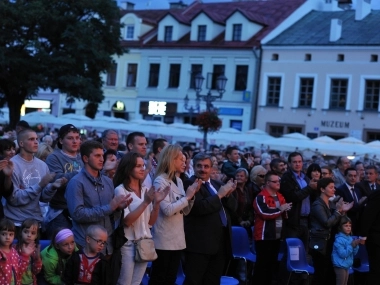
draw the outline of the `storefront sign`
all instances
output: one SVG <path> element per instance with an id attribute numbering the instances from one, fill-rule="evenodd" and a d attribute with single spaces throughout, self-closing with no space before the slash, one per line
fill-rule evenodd
<path id="1" fill-rule="evenodd" d="M 349 122 L 335 121 L 325 120 L 327 121 L 321 121 L 321 125 L 322 127 L 337 128 L 349 128 Z"/>

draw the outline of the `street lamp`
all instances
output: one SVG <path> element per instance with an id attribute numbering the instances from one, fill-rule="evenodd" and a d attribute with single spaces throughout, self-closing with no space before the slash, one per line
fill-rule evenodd
<path id="1" fill-rule="evenodd" d="M 187 111 L 188 109 L 190 120 L 190 124 L 192 124 L 192 120 L 194 112 L 195 113 L 199 113 L 200 107 L 200 100 L 198 97 L 196 100 L 196 104 L 194 108 L 191 104 L 191 106 L 189 106 L 189 99 L 187 93 L 184 99 L 185 105 L 184 103 L 184 107 Z"/>
<path id="2" fill-rule="evenodd" d="M 209 89 L 208 93 L 205 95 L 201 95 L 200 93 L 202 90 L 202 85 L 205 78 L 203 77 L 201 73 L 198 73 L 195 77 L 195 86 L 196 96 L 197 100 L 204 99 L 202 100 L 206 102 L 206 109 L 207 111 L 211 111 L 213 110 L 213 106 L 212 102 L 216 100 L 217 99 L 221 99 L 225 90 L 227 79 L 225 75 L 221 75 L 217 77 L 216 82 L 216 87 L 219 94 L 220 95 L 212 95 L 211 93 L 211 89 Z"/>
<path id="3" fill-rule="evenodd" d="M 209 112 L 214 111 L 214 107 L 212 103 L 217 99 L 221 99 L 225 90 L 227 79 L 225 75 L 219 75 L 216 80 L 216 85 L 217 91 L 220 95 L 215 95 L 211 94 L 211 87 L 206 95 L 199 94 L 203 89 L 201 88 L 205 78 L 199 72 L 195 77 L 195 82 L 196 100 L 196 104 L 195 108 L 199 113 L 201 99 L 206 102 L 206 110 Z M 185 104 L 184 105 L 185 109 L 190 111 L 188 112 L 194 111 L 193 107 L 188 107 L 189 99 L 187 94 L 184 99 Z M 203 145 L 205 150 L 207 150 L 207 130 L 204 131 Z"/>

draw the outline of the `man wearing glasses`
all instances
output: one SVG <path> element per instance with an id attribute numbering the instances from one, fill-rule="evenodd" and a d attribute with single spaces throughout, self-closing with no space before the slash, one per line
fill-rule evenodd
<path id="1" fill-rule="evenodd" d="M 283 218 L 286 218 L 286 211 L 290 210 L 292 206 L 292 203 L 286 203 L 284 198 L 279 192 L 281 179 L 275 172 L 269 171 L 266 175 L 264 188 L 255 199 L 253 204 L 255 212 L 255 220 L 253 237 L 255 241 L 257 260 L 255 266 L 255 283 L 260 284 L 271 284 L 272 278 L 276 273 L 274 264 L 276 264 L 280 247 L 280 242 Z"/>

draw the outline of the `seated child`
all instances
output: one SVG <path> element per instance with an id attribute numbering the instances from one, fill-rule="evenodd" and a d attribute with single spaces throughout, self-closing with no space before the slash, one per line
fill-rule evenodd
<path id="1" fill-rule="evenodd" d="M 110 275 L 109 277 L 110 272 L 108 263 L 101 252 L 104 246 L 106 246 L 108 237 L 107 230 L 103 227 L 99 225 L 90 225 L 86 232 L 86 244 L 84 248 L 74 253 L 70 259 L 67 262 L 64 275 L 64 280 L 66 285 L 82 284 L 103 285 L 110 284 L 109 280 L 111 280 Z"/>
<path id="2" fill-rule="evenodd" d="M 14 240 L 15 232 L 15 226 L 12 221 L 4 218 L 0 222 L 0 285 L 7 285 L 11 284 L 20 285 L 23 273 L 26 271 L 29 264 L 29 259 L 30 255 L 36 250 L 35 243 L 23 244 L 20 248 L 19 254 L 12 246 Z"/>
<path id="3" fill-rule="evenodd" d="M 52 237 L 52 243 L 42 251 L 41 254 L 43 266 L 43 275 L 45 280 L 48 284 L 55 285 L 59 285 L 64 284 L 62 280 L 63 275 L 64 271 L 65 265 L 68 259 L 72 254 L 76 248 L 73 234 L 71 230 L 62 228 L 56 230 Z"/>

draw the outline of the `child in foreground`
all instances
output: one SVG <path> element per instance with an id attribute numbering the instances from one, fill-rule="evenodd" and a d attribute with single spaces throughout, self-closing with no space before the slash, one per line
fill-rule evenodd
<path id="1" fill-rule="evenodd" d="M 102 285 L 107 285 L 111 279 L 109 275 L 110 273 L 108 262 L 105 260 L 104 256 L 101 252 L 104 246 L 106 246 L 108 237 L 107 230 L 103 227 L 99 225 L 92 225 L 87 228 L 85 241 L 86 243 L 84 248 L 74 253 L 71 258 L 67 262 L 64 277 L 65 285 L 83 284 Z"/>
<path id="2" fill-rule="evenodd" d="M 15 232 L 15 227 L 12 221 L 4 218 L 0 222 L 0 285 L 7 285 L 11 284 L 20 285 L 23 273 L 27 270 L 30 255 L 35 251 L 35 243 L 25 244 L 22 245 L 19 252 L 11 246 L 14 240 Z"/>
<path id="3" fill-rule="evenodd" d="M 68 259 L 72 254 L 76 247 L 73 234 L 71 230 L 61 228 L 56 231 L 53 235 L 51 244 L 47 247 L 41 252 L 43 267 L 44 278 L 47 283 L 53 285 L 60 285 L 64 284 L 62 279 L 64 271 L 65 265 Z"/>
<path id="4" fill-rule="evenodd" d="M 29 257 L 29 261 L 27 269 L 22 276 L 21 285 L 37 285 L 37 279 L 36 275 L 41 271 L 42 267 L 42 263 L 40 254 L 39 235 L 39 221 L 32 219 L 27 219 L 22 223 L 20 231 L 18 237 L 18 241 L 15 248 L 19 253 L 22 249 L 23 245 L 27 245 L 31 244 L 35 245 L 36 248 L 32 255 Z"/>
<path id="5" fill-rule="evenodd" d="M 351 229 L 352 225 L 351 220 L 346 216 L 342 216 L 339 227 L 339 233 L 336 235 L 335 240 L 333 247 L 332 257 L 332 261 L 336 275 L 336 285 L 346 285 L 348 281 L 349 273 L 349 269 L 353 264 L 353 260 L 359 248 L 358 245 L 360 243 L 360 239 L 356 239 L 354 240 L 351 236 Z"/>

